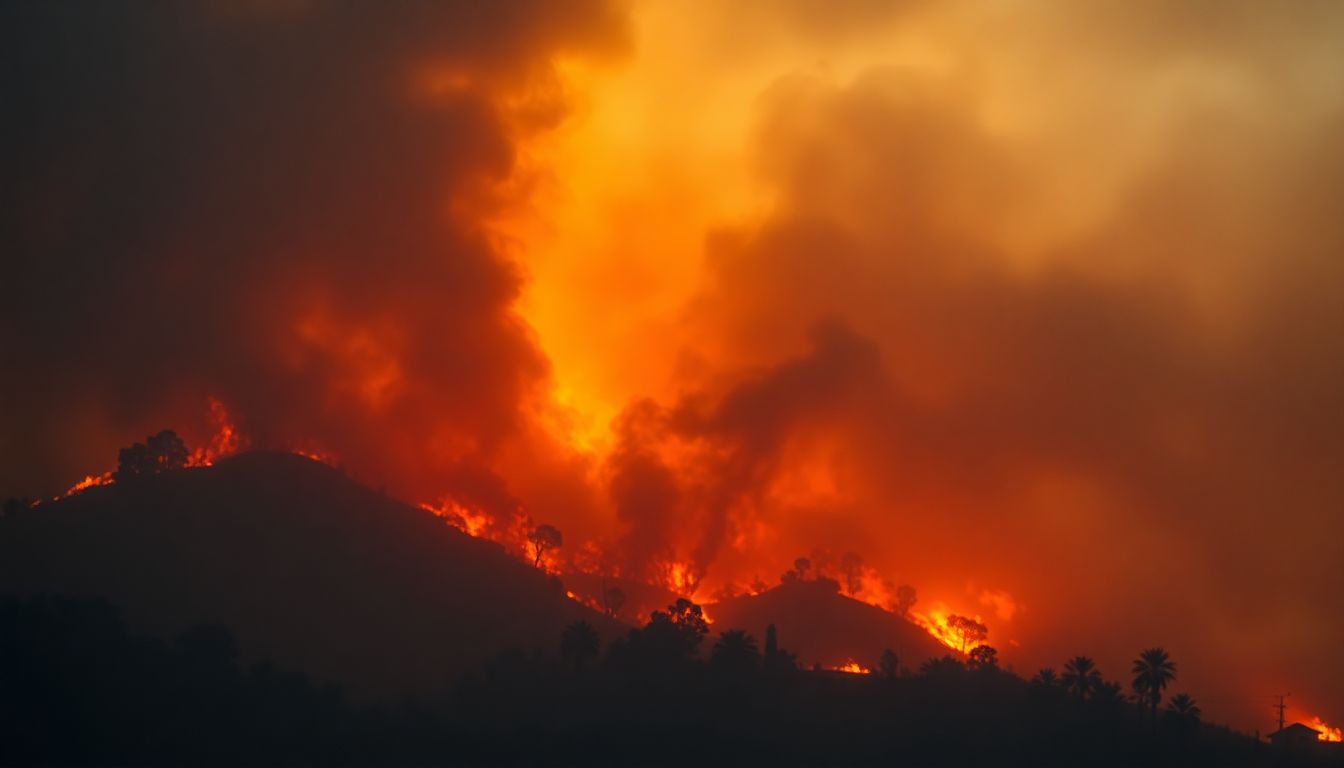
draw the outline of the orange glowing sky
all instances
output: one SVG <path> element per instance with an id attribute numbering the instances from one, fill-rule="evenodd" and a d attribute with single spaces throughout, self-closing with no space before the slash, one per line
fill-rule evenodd
<path id="1" fill-rule="evenodd" d="M 1259 378 L 1238 365 L 1282 365 L 1272 360 L 1241 362 L 1237 348 L 1297 277 L 1271 244 L 1284 238 L 1303 247 L 1304 272 L 1317 269 L 1294 220 L 1338 243 L 1338 224 L 1291 208 L 1295 194 L 1330 194 L 1339 179 L 1312 178 L 1310 152 L 1293 144 L 1322 141 L 1321 149 L 1340 157 L 1324 126 L 1339 120 L 1341 78 L 1320 5 L 1298 8 L 1298 17 L 1243 4 L 1023 9 L 994 3 L 836 4 L 833 13 L 805 3 L 723 5 L 646 1 L 632 7 L 633 53 L 615 64 L 562 61 L 558 68 L 575 97 L 566 123 L 526 148 L 549 173 L 534 206 L 514 227 L 528 282 L 519 305 L 551 363 L 555 399 L 567 410 L 566 438 L 601 462 L 615 441 L 611 424 L 628 402 L 644 397 L 670 403 L 690 390 L 722 391 L 723 379 L 805 352 L 804 329 L 817 313 L 837 314 L 875 340 L 910 396 L 928 408 L 955 408 L 975 399 L 976 378 L 1068 375 L 1048 361 L 977 363 L 959 355 L 999 355 L 971 337 L 1017 301 L 1058 301 L 1043 287 L 1074 280 L 1119 311 L 1134 309 L 1133 336 L 1176 335 L 1172 350 L 1138 350 L 1104 378 L 1081 377 L 1075 387 L 1145 387 L 1144 372 L 1130 367 L 1204 356 L 1194 367 Z M 753 552 L 859 547 L 885 571 L 953 604 L 955 610 L 987 615 L 1007 656 L 1020 665 L 1051 663 L 1080 637 L 1120 676 L 1124 643 L 1104 639 L 1159 640 L 1182 657 L 1221 644 L 1231 658 L 1272 640 L 1254 634 L 1299 633 L 1287 606 L 1270 629 L 1251 630 L 1245 609 L 1196 608 L 1227 566 L 1190 553 L 1218 526 L 1214 510 L 1187 521 L 1153 520 L 1131 511 L 1136 507 L 1176 505 L 1198 490 L 1163 487 L 1165 480 L 1107 477 L 1092 461 L 1060 462 L 1038 455 L 1015 465 L 1011 479 L 969 489 L 956 477 L 918 478 L 894 491 L 847 464 L 848 437 L 816 433 L 789 449 L 768 493 L 775 496 L 772 512 L 741 530 L 730 564 L 752 559 Z M 852 295 L 863 280 L 940 281 L 990 279 L 1026 295 L 966 324 L 921 338 L 910 322 L 957 323 L 937 309 L 887 314 L 882 296 Z M 1236 396 L 1218 413 L 1183 413 L 1186 392 L 1218 383 L 1218 373 L 1157 370 L 1144 397 L 1171 399 L 1139 418 L 1151 419 L 1153 464 L 1200 460 L 1216 438 L 1206 421 L 1236 418 Z M 795 217 L 823 220 L 861 254 L 837 258 L 824 244 L 790 264 L 766 253 L 746 265 L 723 265 L 761 233 Z M 1190 690 L 1205 689 L 1210 710 L 1260 727 L 1267 716 L 1253 687 L 1225 683 L 1189 662 Z M 1154 595 L 1161 618 L 1184 622 L 1189 609 L 1202 630 L 1148 632 L 1108 627 L 1129 612 L 1105 607 L 1128 594 Z M 981 538 L 1006 535 L 926 521 L 992 505 L 1012 521 L 1010 553 Z M 1292 515 L 1306 527 L 1339 503 L 1338 482 L 1297 500 Z M 866 274 L 794 290 L 813 268 L 851 268 Z M 1237 556 L 1276 564 L 1291 545 L 1235 546 Z M 1124 391 L 1085 399 L 1080 408 L 1129 410 Z M 905 247 L 950 268 L 904 269 Z M 1089 358 L 1074 351 L 1007 347 L 1005 353 Z M 1026 552 L 1016 542 L 1032 538 L 1073 552 Z M 761 279 L 730 272 L 734 267 L 795 272 Z M 1004 334 L 1068 333 L 1009 322 Z M 1127 329 L 1084 318 L 1119 344 Z M 1027 407 L 1010 392 L 987 407 Z M 1288 585 L 1325 576 L 1297 570 Z M 893 301 L 920 301 L 921 295 L 893 291 Z M 1315 370 L 1285 371 L 1285 377 L 1331 375 Z M 1069 307 L 1047 322 L 1070 322 Z"/>

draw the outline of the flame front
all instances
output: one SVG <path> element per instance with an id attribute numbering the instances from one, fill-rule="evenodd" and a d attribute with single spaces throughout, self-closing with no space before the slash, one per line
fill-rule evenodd
<path id="1" fill-rule="evenodd" d="M 1318 740 L 1324 742 L 1344 742 L 1344 729 L 1332 726 L 1323 721 L 1320 717 L 1313 716 L 1308 725 L 1319 732 Z"/>
<path id="2" fill-rule="evenodd" d="M 970 640 L 964 643 L 950 623 L 948 618 L 953 614 L 942 602 L 935 602 L 927 613 L 912 611 L 909 616 L 912 621 L 949 648 L 960 653 L 968 654 L 976 648 L 987 643 L 983 641 Z M 975 616 L 976 621 L 980 621 L 980 616 Z"/>
<path id="3" fill-rule="evenodd" d="M 114 481 L 113 474 L 110 470 L 99 475 L 87 475 L 81 480 L 60 495 L 53 497 L 53 501 L 58 501 L 62 499 L 79 493 L 93 487 L 112 484 Z"/>
<path id="4" fill-rule="evenodd" d="M 832 667 L 831 670 L 852 674 L 862 674 L 864 675 L 871 674 L 871 669 L 863 666 L 850 658 L 845 664 Z"/>

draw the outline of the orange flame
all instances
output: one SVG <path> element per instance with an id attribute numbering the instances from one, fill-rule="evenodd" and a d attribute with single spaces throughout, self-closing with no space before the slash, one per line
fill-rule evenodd
<path id="1" fill-rule="evenodd" d="M 664 586 L 671 591 L 692 600 L 699 588 L 702 574 L 698 573 L 694 566 L 688 562 L 674 561 L 666 565 L 666 574 L 664 580 Z"/>
<path id="2" fill-rule="evenodd" d="M 208 400 L 211 416 L 216 426 L 216 432 L 208 443 L 195 449 L 188 458 L 185 466 L 192 467 L 212 466 L 215 461 L 237 452 L 242 445 L 242 441 L 225 407 L 220 400 L 212 396 Z"/>
<path id="3" fill-rule="evenodd" d="M 81 480 L 60 495 L 53 497 L 53 501 L 57 501 L 82 492 L 87 489 L 98 486 L 109 485 L 113 483 L 113 474 L 110 470 L 99 475 L 87 475 Z"/>
<path id="4" fill-rule="evenodd" d="M 1319 717 L 1312 717 L 1309 726 L 1319 731 L 1318 740 L 1324 742 L 1344 742 L 1344 730 L 1338 727 L 1334 727 L 1326 723 Z"/>
<path id="5" fill-rule="evenodd" d="M 871 669 L 863 666 L 850 658 L 845 664 L 838 666 L 831 667 L 832 670 L 851 674 L 862 674 L 864 675 L 871 674 Z"/>
<path id="6" fill-rule="evenodd" d="M 444 519 L 450 525 L 473 537 L 484 537 L 491 522 L 490 516 L 481 511 L 467 508 L 451 500 L 445 498 L 440 500 L 438 504 L 420 503 L 419 507 Z"/>
<path id="7" fill-rule="evenodd" d="M 948 620 L 952 613 L 945 604 L 936 601 L 926 614 L 912 610 L 909 615 L 911 620 L 949 648 L 960 653 L 967 653 L 986 643 L 978 641 L 968 642 L 963 649 L 962 640 L 952 628 Z M 975 616 L 976 622 L 981 620 L 979 616 Z"/>

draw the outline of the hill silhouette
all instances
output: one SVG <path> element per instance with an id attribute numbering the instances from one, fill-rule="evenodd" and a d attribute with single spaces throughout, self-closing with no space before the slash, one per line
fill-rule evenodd
<path id="1" fill-rule="evenodd" d="M 134 482 L 101 487 L 0 520 L 0 595 L 58 594 L 101 598 L 121 607 L 132 630 L 168 639 L 202 623 L 224 625 L 236 632 L 241 660 L 268 660 L 341 685 L 354 696 L 395 697 L 436 693 L 504 648 L 551 649 L 565 626 L 577 620 L 588 620 L 605 639 L 621 634 L 627 628 L 565 597 L 562 584 L 512 557 L 494 543 L 470 537 L 428 513 L 361 486 L 327 465 L 291 454 L 257 452 L 235 456 L 212 467 L 170 472 Z"/>
<path id="2" fill-rule="evenodd" d="M 949 650 L 918 626 L 890 612 L 839 593 L 834 582 L 829 580 L 812 580 L 780 585 L 760 594 L 734 597 L 706 607 L 717 628 L 742 628 L 759 638 L 764 638 L 766 626 L 773 623 L 776 627 L 781 644 L 796 654 L 800 663 L 807 665 L 818 663 L 825 667 L 840 666 L 851 660 L 871 669 L 877 669 L 884 649 L 895 650 L 901 665 L 916 669 L 923 661 L 948 655 Z"/>

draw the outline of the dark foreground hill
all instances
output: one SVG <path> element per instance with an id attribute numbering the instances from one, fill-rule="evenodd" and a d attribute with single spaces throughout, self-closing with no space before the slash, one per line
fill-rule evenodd
<path id="1" fill-rule="evenodd" d="M 885 649 L 896 652 L 901 665 L 916 669 L 924 661 L 948 654 L 948 649 L 916 625 L 887 611 L 840 594 L 834 581 L 818 580 L 783 584 L 758 595 L 736 597 L 708 606 L 707 610 L 715 621 L 715 628 L 742 628 L 762 639 L 769 623 L 776 626 L 780 644 L 797 655 L 798 661 L 805 666 L 820 664 L 825 667 L 836 667 L 852 661 L 875 670 Z"/>
<path id="2" fill-rule="evenodd" d="M 57 594 L 103 598 L 122 609 L 130 629 L 168 640 L 202 623 L 224 625 L 235 633 L 242 662 L 265 660 L 341 685 L 356 696 L 395 697 L 439 691 L 504 648 L 554 649 L 565 625 L 584 618 L 608 638 L 621 634 L 625 628 L 566 598 L 561 584 L 513 558 L 495 544 L 467 536 L 429 514 L 361 486 L 326 465 L 286 453 L 250 453 L 226 460 L 213 467 L 175 471 L 129 484 L 101 487 L 0 520 L 0 595 Z"/>

